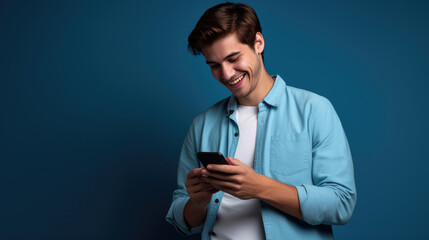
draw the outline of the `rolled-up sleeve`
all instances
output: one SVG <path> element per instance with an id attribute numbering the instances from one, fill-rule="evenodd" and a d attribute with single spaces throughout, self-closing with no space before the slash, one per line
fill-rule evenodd
<path id="1" fill-rule="evenodd" d="M 193 228 L 188 227 L 188 226 L 185 221 L 183 213 L 184 211 L 185 206 L 189 198 L 190 197 L 180 197 L 176 199 L 175 199 L 171 205 L 166 218 L 167 222 L 175 226 L 177 231 L 182 234 L 187 235 L 191 235 L 197 233 L 202 232 L 203 228 L 203 225 Z"/>
<path id="2" fill-rule="evenodd" d="M 354 177 L 353 163 L 348 143 L 340 121 L 331 103 L 325 98 L 321 98 L 312 108 L 310 123 L 310 127 L 312 142 L 312 176 L 313 184 L 304 184 L 296 187 L 298 192 L 300 205 L 304 221 L 312 225 L 323 224 L 345 224 L 351 218 L 357 198 Z"/>
<path id="3" fill-rule="evenodd" d="M 167 222 L 175 226 L 179 233 L 186 235 L 189 235 L 197 233 L 202 232 L 203 228 L 203 224 L 197 227 L 191 228 L 187 225 L 184 216 L 184 209 L 186 204 L 189 199 L 189 196 L 186 190 L 185 183 L 188 174 L 192 169 L 200 167 L 196 158 L 195 137 L 195 119 L 194 122 L 189 130 L 184 142 L 181 153 L 178 168 L 177 181 L 178 185 L 176 190 L 173 193 L 173 200 L 169 210 L 166 217 Z"/>

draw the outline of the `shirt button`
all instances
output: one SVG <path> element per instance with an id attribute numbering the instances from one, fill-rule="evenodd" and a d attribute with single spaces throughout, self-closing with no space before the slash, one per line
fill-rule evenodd
<path id="1" fill-rule="evenodd" d="M 218 203 L 219 201 L 219 199 L 215 199 L 215 203 Z"/>
<path id="2" fill-rule="evenodd" d="M 237 132 L 233 135 L 236 137 L 239 135 Z"/>

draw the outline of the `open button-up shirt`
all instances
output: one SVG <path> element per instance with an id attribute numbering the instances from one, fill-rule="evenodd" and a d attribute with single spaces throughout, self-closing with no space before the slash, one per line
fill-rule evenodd
<path id="1" fill-rule="evenodd" d="M 259 103 L 254 168 L 256 172 L 297 188 L 303 220 L 295 218 L 261 201 L 261 209 L 266 239 L 333 239 L 331 224 L 345 224 L 351 217 L 356 201 L 356 192 L 352 159 L 347 140 L 340 121 L 331 103 L 325 98 L 311 92 L 287 86 L 282 78 L 276 75 L 273 87 L 265 98 Z M 223 192 L 215 193 L 207 207 L 207 215 L 204 223 L 197 227 L 190 229 L 185 222 L 183 212 L 189 197 L 184 184 L 189 171 L 202 166 L 197 157 L 197 152 L 219 152 L 226 156 L 234 156 L 240 134 L 235 115 L 237 104 L 236 97 L 232 96 L 217 103 L 195 118 L 183 144 L 178 167 L 178 187 L 173 194 L 173 200 L 167 216 L 167 221 L 175 226 L 179 232 L 186 234 L 202 233 L 202 239 L 210 239 L 218 208 L 222 200 Z"/>

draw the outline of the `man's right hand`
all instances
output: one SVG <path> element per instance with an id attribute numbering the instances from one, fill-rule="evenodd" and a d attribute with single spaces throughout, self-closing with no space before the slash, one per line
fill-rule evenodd
<path id="1" fill-rule="evenodd" d="M 210 201 L 213 194 L 219 191 L 211 185 L 203 181 L 204 177 L 202 173 L 202 168 L 195 168 L 188 173 L 187 178 L 185 185 L 190 198 L 185 207 L 184 216 L 186 221 L 190 227 L 195 227 L 200 225 L 205 220 L 206 214 L 206 207 Z"/>

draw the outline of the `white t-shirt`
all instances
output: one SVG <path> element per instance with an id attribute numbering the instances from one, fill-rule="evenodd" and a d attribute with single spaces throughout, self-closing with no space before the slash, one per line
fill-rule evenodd
<path id="1" fill-rule="evenodd" d="M 260 203 L 260 199 L 241 200 L 229 194 L 225 193 L 219 208 L 215 224 L 213 228 L 214 234 L 211 235 L 211 239 L 220 240 L 233 239 L 260 240 L 265 238 L 265 234 L 262 219 Z M 243 106 L 239 105 L 237 109 L 236 116 L 239 128 L 239 138 L 235 156 L 235 158 L 241 161 L 248 166 L 253 168 L 256 139 L 258 108 L 257 106 Z"/>

